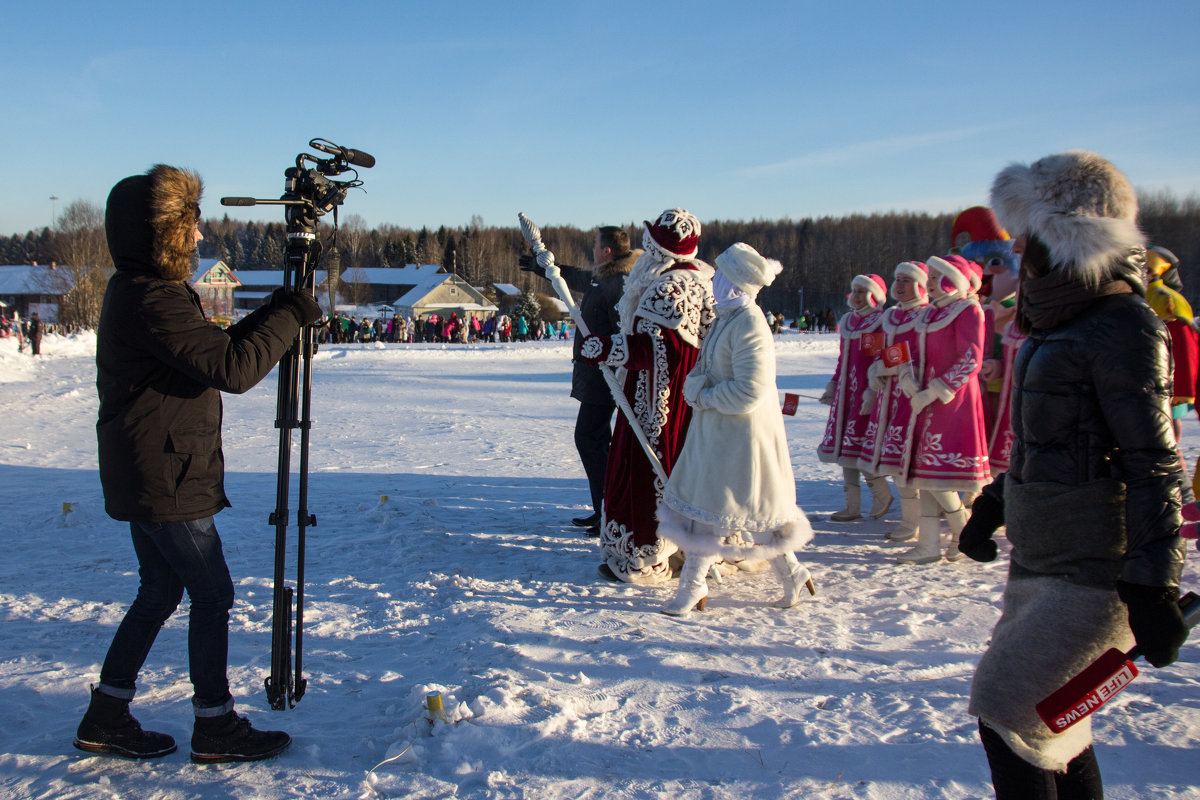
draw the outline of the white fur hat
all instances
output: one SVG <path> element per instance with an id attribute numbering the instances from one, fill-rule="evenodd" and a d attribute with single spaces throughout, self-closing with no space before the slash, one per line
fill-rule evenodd
<path id="1" fill-rule="evenodd" d="M 887 287 L 882 277 L 876 274 L 861 274 L 855 276 L 852 281 L 852 287 L 862 286 L 868 293 L 872 302 L 872 306 L 877 308 L 882 306 L 886 303 L 887 297 Z"/>
<path id="2" fill-rule="evenodd" d="M 715 258 L 715 265 L 734 285 L 750 294 L 754 294 L 760 289 L 771 284 L 774 279 L 782 270 L 782 264 L 777 260 L 765 258 L 749 245 L 739 242 L 731 246 Z"/>
<path id="3" fill-rule="evenodd" d="M 935 256 L 931 257 L 925 262 L 929 270 L 929 278 L 936 281 L 944 278 L 951 283 L 959 294 L 966 295 L 972 286 L 971 271 L 968 261 L 961 256 L 950 255 L 943 258 Z"/>
<path id="4" fill-rule="evenodd" d="M 1014 236 L 1033 235 L 1049 248 L 1053 266 L 1081 276 L 1099 274 L 1116 257 L 1125 256 L 1133 249 L 1144 245 L 1144 238 L 1136 224 L 1138 208 L 1136 193 L 1126 176 L 1107 160 L 1090 151 L 1074 150 L 1045 157 L 1029 165 L 1013 164 L 996 175 L 991 191 L 991 203 L 1001 224 Z"/>
<path id="5" fill-rule="evenodd" d="M 927 297 L 927 286 L 929 275 L 928 268 L 924 262 L 905 261 L 897 265 L 894 272 L 894 278 L 903 275 L 910 277 L 913 281 L 917 288 L 918 297 Z"/>

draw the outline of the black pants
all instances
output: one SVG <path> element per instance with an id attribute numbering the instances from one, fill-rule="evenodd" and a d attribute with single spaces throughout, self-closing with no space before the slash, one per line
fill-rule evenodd
<path id="1" fill-rule="evenodd" d="M 594 512 L 600 512 L 604 488 L 604 480 L 610 443 L 612 435 L 611 420 L 615 408 L 615 404 L 603 404 L 581 403 L 574 432 L 575 444 L 588 480 Z"/>
<path id="2" fill-rule="evenodd" d="M 1093 748 L 1089 747 L 1069 762 L 1066 773 L 1061 773 L 1037 767 L 1014 753 L 1001 736 L 981 721 L 979 725 L 979 735 L 985 749 L 991 770 L 993 786 L 997 800 L 1103 800 L 1103 791 L 1101 777 Z"/>

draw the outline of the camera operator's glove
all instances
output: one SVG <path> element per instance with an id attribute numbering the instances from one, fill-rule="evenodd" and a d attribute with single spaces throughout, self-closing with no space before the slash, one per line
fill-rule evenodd
<path id="1" fill-rule="evenodd" d="M 997 556 L 998 548 L 993 538 L 995 532 L 1004 522 L 1004 513 L 1003 504 L 993 496 L 983 493 L 976 498 L 971 509 L 971 515 L 958 536 L 958 550 L 973 560 L 982 563 L 994 561 Z"/>
<path id="2" fill-rule="evenodd" d="M 1128 609 L 1129 625 L 1141 654 L 1156 668 L 1166 667 L 1178 658 L 1180 648 L 1188 637 L 1189 629 L 1178 604 L 1179 596 L 1179 587 L 1158 587 L 1117 581 L 1117 592 Z"/>
<path id="3" fill-rule="evenodd" d="M 832 406 L 836 390 L 836 381 L 829 381 L 826 386 L 823 393 L 819 399 L 820 403 L 828 406 Z"/>
<path id="4" fill-rule="evenodd" d="M 269 308 L 284 309 L 291 312 L 301 327 L 313 324 L 321 320 L 324 316 L 323 312 L 312 295 L 307 292 L 295 292 L 289 288 L 282 287 L 273 291 L 268 304 Z"/>

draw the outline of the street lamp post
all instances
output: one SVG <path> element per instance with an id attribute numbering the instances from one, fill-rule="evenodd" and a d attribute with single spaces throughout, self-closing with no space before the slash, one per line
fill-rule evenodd
<path id="1" fill-rule="evenodd" d="M 51 195 L 49 198 L 52 204 L 52 212 L 51 223 L 50 227 L 53 232 L 56 228 L 56 202 L 59 198 L 55 195 Z"/>

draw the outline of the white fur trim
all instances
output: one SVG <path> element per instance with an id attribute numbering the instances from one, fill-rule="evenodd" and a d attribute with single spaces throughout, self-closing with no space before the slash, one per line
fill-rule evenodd
<path id="1" fill-rule="evenodd" d="M 939 378 L 931 378 L 927 387 L 941 402 L 948 403 L 955 398 L 955 392 L 943 381 Z"/>
<path id="2" fill-rule="evenodd" d="M 874 301 L 874 306 L 880 308 L 886 304 L 887 299 L 886 290 L 878 283 L 868 275 L 862 274 L 855 276 L 852 280 L 852 287 L 863 287 Z"/>
<path id="3" fill-rule="evenodd" d="M 1115 260 L 1144 245 L 1145 240 L 1136 223 L 1137 211 L 1136 193 L 1126 176 L 1101 156 L 1087 151 L 1077 150 L 1045 157 L 1030 165 L 1014 164 L 1001 171 L 994 180 L 989 200 L 1001 224 L 1014 235 L 1034 235 L 1049 248 L 1055 267 L 1086 281 L 1098 281 Z"/>
<path id="4" fill-rule="evenodd" d="M 960 294 L 966 294 L 971 288 L 970 278 L 962 272 L 953 264 L 941 258 L 934 256 L 928 259 L 926 263 L 930 271 L 930 280 L 936 280 L 944 277 L 952 283 Z"/>

